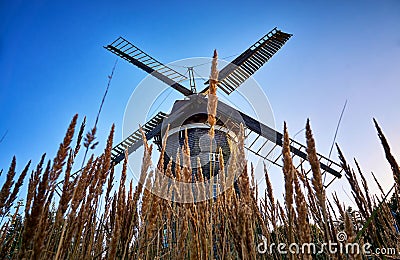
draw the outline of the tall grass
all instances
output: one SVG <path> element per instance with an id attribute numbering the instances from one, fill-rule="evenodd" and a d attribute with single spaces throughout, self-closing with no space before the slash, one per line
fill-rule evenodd
<path id="1" fill-rule="evenodd" d="M 195 202 L 196 195 L 208 193 L 198 160 L 197 178 L 192 190 L 183 192 L 177 183 L 190 181 L 192 174 L 187 134 L 185 144 L 178 153 L 175 170 L 171 163 L 164 169 L 163 152 L 155 168 L 152 167 L 151 157 L 153 149 L 143 133 L 144 150 L 139 183 L 134 188 L 132 180 L 127 180 L 127 159 L 124 160 L 119 185 L 113 188 L 115 174 L 111 162 L 111 151 L 113 144 L 114 126 L 112 126 L 104 151 L 98 158 L 91 155 L 78 175 L 71 177 L 71 171 L 77 163 L 75 159 L 80 150 L 85 125 L 83 121 L 74 139 L 79 116 L 74 116 L 54 160 L 48 160 L 44 155 L 29 176 L 26 198 L 23 203 L 15 203 L 17 195 L 30 166 L 30 161 L 16 180 L 16 159 L 13 158 L 0 192 L 0 215 L 2 219 L 0 233 L 0 257 L 10 259 L 217 259 L 366 259 L 365 255 L 338 252 L 334 253 L 322 248 L 324 243 L 330 241 L 337 242 L 338 232 L 345 232 L 349 242 L 371 243 L 373 248 L 395 248 L 400 252 L 399 234 L 395 227 L 395 215 L 400 211 L 394 212 L 383 195 L 371 194 L 364 174 L 355 160 L 356 171 L 349 165 L 339 148 L 340 160 L 357 207 L 352 210 L 346 208 L 337 196 L 331 202 L 327 198 L 316 153 L 316 147 L 309 121 L 306 126 L 307 152 L 312 171 L 312 178 L 294 167 L 290 153 L 288 129 L 284 126 L 283 167 L 285 194 L 284 201 L 276 201 L 268 171 L 264 169 L 266 188 L 263 198 L 258 196 L 253 167 L 248 167 L 244 152 L 244 141 L 243 128 L 238 137 L 238 145 L 233 147 L 231 162 L 226 169 L 221 161 L 219 176 L 223 192 L 216 198 Z M 262 242 L 269 244 L 314 243 L 322 251 L 317 254 L 312 253 L 282 255 L 276 250 L 261 255 L 258 251 Z M 392 169 L 395 182 L 395 198 L 399 197 L 400 171 L 382 131 L 375 122 L 385 152 Z M 55 200 L 56 182 L 63 179 L 59 200 Z M 178 203 L 180 196 L 184 196 L 190 203 Z M 162 191 L 162 197 L 156 196 L 153 190 Z M 184 156 L 181 164 L 179 153 Z M 166 143 L 164 138 L 163 150 Z M 239 176 L 236 180 L 232 176 Z"/>

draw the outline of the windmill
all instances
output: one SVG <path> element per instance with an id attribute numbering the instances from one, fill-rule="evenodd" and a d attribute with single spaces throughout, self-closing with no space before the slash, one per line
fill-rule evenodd
<path id="1" fill-rule="evenodd" d="M 217 123 L 214 140 L 209 140 L 207 134 L 210 127 L 207 123 L 207 102 L 208 82 L 203 90 L 197 92 L 192 68 L 188 69 L 189 78 L 155 59 L 122 37 L 120 37 L 104 48 L 125 60 L 152 75 L 180 93 L 184 96 L 184 100 L 176 100 L 170 113 L 160 111 L 146 123 L 142 127 L 147 139 L 155 142 L 160 149 L 162 144 L 163 132 L 168 125 L 170 126 L 166 148 L 166 164 L 175 157 L 177 149 L 183 144 L 184 136 L 184 131 L 187 131 L 191 153 L 195 157 L 199 157 L 206 177 L 214 173 L 208 169 L 218 170 L 218 148 L 221 148 L 225 163 L 230 154 L 230 141 L 236 137 L 240 123 L 244 125 L 247 139 L 254 138 L 244 147 L 250 152 L 275 165 L 282 166 L 282 157 L 280 148 L 283 144 L 283 135 L 270 127 L 225 103 L 218 101 L 217 112 Z M 248 79 L 270 59 L 289 39 L 292 35 L 274 28 L 259 40 L 252 45 L 219 72 L 218 81 L 218 87 L 228 95 L 232 93 Z M 112 149 L 112 161 L 115 166 L 125 158 L 125 150 L 129 155 L 143 145 L 141 133 L 138 129 Z M 312 169 L 304 163 L 307 159 L 306 147 L 294 140 L 290 140 L 290 149 L 297 168 L 304 170 L 306 174 Z M 334 178 L 327 186 L 336 178 L 340 178 L 342 169 L 339 164 L 322 155 L 318 154 L 322 173 L 331 174 Z M 190 84 L 189 88 L 181 84 L 184 80 L 189 80 Z M 214 165 L 214 168 L 210 168 L 210 164 Z M 271 157 L 272 153 L 277 155 Z"/>

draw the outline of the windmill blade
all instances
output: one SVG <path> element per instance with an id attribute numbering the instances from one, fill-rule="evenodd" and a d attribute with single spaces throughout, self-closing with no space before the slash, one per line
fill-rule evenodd
<path id="1" fill-rule="evenodd" d="M 281 148 L 283 145 L 283 135 L 275 130 L 267 126 L 255 119 L 237 110 L 222 102 L 218 102 L 218 113 L 223 114 L 224 116 L 237 123 L 244 122 L 247 132 L 246 138 L 253 134 L 253 137 L 246 149 L 253 153 L 274 164 L 282 167 L 282 152 Z M 307 175 L 311 170 L 310 166 L 303 163 L 308 160 L 305 146 L 299 143 L 294 140 L 290 139 L 290 149 L 293 159 L 297 159 L 295 167 L 300 170 L 302 168 Z M 337 163 L 322 155 L 317 154 L 320 163 L 321 173 L 323 174 L 327 172 L 336 177 L 341 178 L 342 167 Z M 270 157 L 274 154 L 278 155 L 274 158 Z M 272 144 L 272 148 L 267 145 L 268 143 Z"/>
<path id="2" fill-rule="evenodd" d="M 283 167 L 281 158 L 282 158 L 281 148 L 283 144 L 283 135 L 269 127 L 242 113 L 241 114 L 248 130 L 247 137 L 252 134 L 253 134 L 252 142 L 250 142 L 246 149 L 253 153 L 274 164 Z M 297 165 L 294 165 L 296 169 L 303 169 L 307 175 L 311 171 L 311 167 L 308 167 L 303 163 L 309 159 L 306 152 L 306 146 L 290 138 L 290 150 L 292 154 L 292 158 L 296 159 Z M 326 172 L 331 174 L 336 177 L 340 178 L 341 176 L 342 169 L 340 165 L 326 157 L 317 153 L 317 156 L 320 163 L 321 173 L 323 174 Z M 267 142 L 273 143 L 272 148 L 271 146 L 266 149 L 262 148 L 267 147 Z M 295 160 L 293 160 L 294 164 L 295 164 Z"/>
<path id="3" fill-rule="evenodd" d="M 138 129 L 120 143 L 113 148 L 111 154 L 111 167 L 113 167 L 122 161 L 125 157 L 125 150 L 128 149 L 128 155 L 135 151 L 143 145 L 142 135 L 141 134 L 140 129 Z M 155 116 L 142 126 L 142 130 L 144 131 L 147 140 L 151 140 L 154 137 L 159 134 L 161 130 L 162 122 L 167 116 L 167 114 L 160 111 Z M 64 181 L 62 180 L 57 183 L 56 190 L 57 194 L 61 196 L 62 190 L 62 185 Z M 71 177 L 74 177 L 81 172 L 83 168 L 71 174 Z"/>
<path id="4" fill-rule="evenodd" d="M 121 162 L 125 157 L 125 150 L 128 149 L 128 155 L 132 153 L 136 150 L 143 145 L 142 135 L 139 128 L 138 129 L 116 146 L 112 149 L 111 160 L 115 165 Z M 150 140 L 161 132 L 162 121 L 167 117 L 167 113 L 160 112 L 141 127 L 144 132 L 147 140 Z"/>
<path id="5" fill-rule="evenodd" d="M 292 35 L 281 31 L 275 28 L 268 33 L 226 66 L 219 72 L 218 82 L 218 87 L 224 91 L 228 95 L 231 93 L 243 83 L 267 62 L 289 39 Z M 208 91 L 208 87 L 201 92 L 204 93 Z M 207 82 L 204 84 L 208 84 L 208 80 Z"/>
<path id="6" fill-rule="evenodd" d="M 105 48 L 115 54 L 157 78 L 186 96 L 193 94 L 193 92 L 185 87 L 178 83 L 188 78 L 186 76 L 163 64 L 141 50 L 125 39 L 120 37 L 112 43 L 104 47 Z"/>

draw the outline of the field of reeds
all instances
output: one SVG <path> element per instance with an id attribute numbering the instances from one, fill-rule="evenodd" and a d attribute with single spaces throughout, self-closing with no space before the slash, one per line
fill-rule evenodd
<path id="1" fill-rule="evenodd" d="M 111 129 L 104 152 L 98 157 L 91 155 L 85 161 L 81 171 L 73 175 L 73 169 L 80 168 L 76 159 L 79 152 L 87 154 L 94 141 L 95 131 L 91 131 L 85 136 L 85 120 L 79 127 L 77 115 L 72 120 L 55 158 L 49 161 L 44 154 L 39 164 L 34 167 L 28 163 L 21 173 L 16 173 L 16 159 L 13 158 L 0 190 L 0 259 L 386 259 L 398 259 L 400 255 L 399 208 L 400 168 L 390 151 L 389 145 L 377 123 L 375 125 L 385 153 L 393 172 L 394 186 L 390 193 L 376 182 L 380 189 L 381 194 L 372 194 L 364 175 L 356 161 L 354 170 L 338 147 L 341 163 L 357 208 L 346 208 L 340 198 L 334 194 L 332 201 L 328 200 L 316 152 L 315 141 L 308 121 L 306 127 L 307 152 L 312 174 L 308 176 L 293 166 L 289 145 L 289 133 L 284 126 L 283 169 L 285 193 L 283 202 L 276 200 L 268 172 L 265 168 L 266 191 L 260 196 L 256 186 L 253 167 L 247 163 L 244 151 L 244 138 L 242 130 L 228 168 L 224 169 L 224 163 L 220 161 L 221 194 L 211 199 L 196 201 L 195 196 L 209 192 L 199 166 L 197 170 L 197 178 L 193 185 L 193 193 L 181 193 L 178 183 L 191 180 L 190 151 L 187 140 L 181 150 L 183 161 L 174 170 L 171 163 L 164 169 L 163 152 L 155 165 L 151 160 L 153 146 L 148 143 L 144 134 L 144 151 L 139 183 L 134 187 L 133 180 L 127 180 L 127 159 L 124 160 L 118 186 L 114 187 L 116 173 L 111 164 L 111 150 L 113 146 L 114 125 Z M 334 251 L 323 245 L 329 241 L 338 245 L 344 242 L 340 235 L 347 236 L 345 243 L 370 244 L 370 254 L 341 250 Z M 313 244 L 317 250 L 292 254 L 287 246 L 285 253 L 279 251 L 276 245 L 281 244 Z M 16 202 L 17 194 L 25 181 L 28 185 L 25 200 Z M 376 248 L 396 250 L 397 254 L 377 254 Z M 190 203 L 177 203 L 178 196 L 188 196 Z M 210 113 L 210 121 L 215 120 L 215 113 Z M 163 196 L 158 196 L 152 191 L 162 191 Z M 215 89 L 211 88 L 210 95 L 215 94 Z"/>

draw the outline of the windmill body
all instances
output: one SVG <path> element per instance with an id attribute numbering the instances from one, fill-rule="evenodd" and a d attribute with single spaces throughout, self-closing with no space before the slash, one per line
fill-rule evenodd
<path id="1" fill-rule="evenodd" d="M 186 133 L 187 135 L 191 158 L 191 166 L 194 178 L 196 177 L 197 169 L 197 158 L 199 158 L 203 176 L 208 179 L 213 175 L 217 175 L 219 168 L 219 150 L 221 149 L 223 157 L 223 161 L 226 163 L 230 157 L 231 149 L 230 145 L 235 144 L 236 133 L 220 120 L 217 121 L 217 125 L 214 132 L 214 138 L 210 138 L 209 132 L 210 126 L 207 122 L 207 100 L 200 94 L 195 94 L 184 100 L 176 101 L 171 111 L 171 115 L 176 115 L 167 118 L 163 124 L 171 126 L 168 132 L 166 143 L 165 160 L 165 168 L 171 159 L 173 164 L 171 169 L 174 169 L 176 160 L 177 152 L 184 144 Z M 209 169 L 213 169 L 211 173 Z M 163 137 L 160 133 L 160 138 Z"/>

